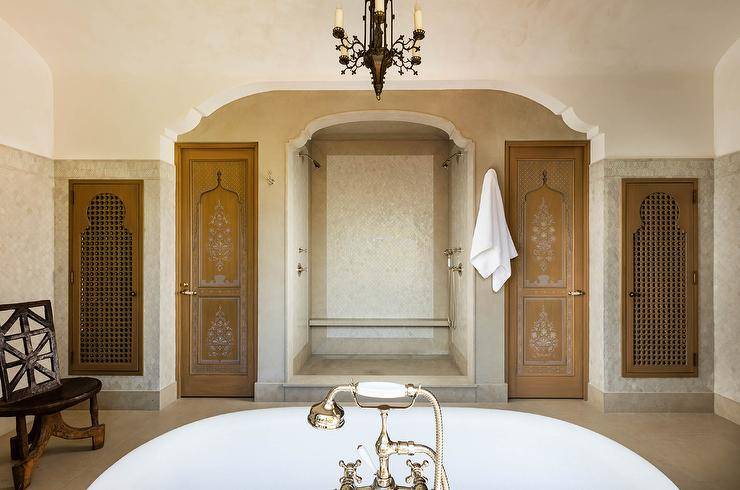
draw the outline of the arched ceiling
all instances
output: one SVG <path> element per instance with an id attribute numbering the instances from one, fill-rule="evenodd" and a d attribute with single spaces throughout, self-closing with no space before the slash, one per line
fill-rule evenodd
<path id="1" fill-rule="evenodd" d="M 249 77 L 249 81 L 296 79 L 295 72 L 306 78 L 324 80 L 337 74 L 338 66 L 330 46 L 335 0 L 1 0 L 0 17 L 5 19 L 43 55 L 53 70 L 157 74 L 173 69 L 183 73 Z M 740 3 L 736 0 L 517 0 L 421 0 L 429 37 L 423 42 L 426 54 L 422 72 L 427 79 L 509 79 L 512 74 L 540 77 L 556 77 L 570 75 L 620 74 L 631 72 L 711 70 L 740 32 Z M 343 0 L 347 31 L 361 33 L 361 9 L 359 0 Z M 398 32 L 411 31 L 413 0 L 396 0 Z"/>
<path id="2" fill-rule="evenodd" d="M 158 155 L 158 134 L 215 94 L 249 83 L 284 81 L 368 81 L 368 73 L 341 77 L 331 34 L 335 0 L 0 0 L 0 16 L 24 37 L 50 65 L 54 79 L 55 113 L 55 154 L 71 158 L 150 158 Z M 427 32 L 420 75 L 416 80 L 500 80 L 533 86 L 574 108 L 583 120 L 601 126 L 618 156 L 662 154 L 694 157 L 711 151 L 711 76 L 718 59 L 740 35 L 740 1 L 732 0 L 421 0 Z M 361 0 L 342 0 L 348 33 L 358 33 L 361 28 Z M 413 0 L 396 0 L 397 32 L 411 31 Z M 402 77 L 390 71 L 390 84 Z"/>

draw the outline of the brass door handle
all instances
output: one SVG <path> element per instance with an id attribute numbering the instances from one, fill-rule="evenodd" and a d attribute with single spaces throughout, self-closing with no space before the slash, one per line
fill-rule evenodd
<path id="1" fill-rule="evenodd" d="M 585 295 L 585 291 L 581 290 L 574 290 L 568 292 L 568 295 L 573 296 L 581 296 Z"/>
<path id="2" fill-rule="evenodd" d="M 182 288 L 179 292 L 179 294 L 191 296 L 194 296 L 198 294 L 197 291 L 192 291 L 190 288 L 190 284 L 186 282 L 181 284 Z"/>
<path id="3" fill-rule="evenodd" d="M 632 298 L 641 296 L 639 292 L 631 291 L 628 294 L 628 296 Z"/>

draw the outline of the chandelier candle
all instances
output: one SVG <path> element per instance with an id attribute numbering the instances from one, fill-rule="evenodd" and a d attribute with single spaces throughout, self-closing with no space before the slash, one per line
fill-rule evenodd
<path id="1" fill-rule="evenodd" d="M 418 2 L 416 2 L 414 10 L 414 27 L 415 31 L 418 30 L 423 30 L 422 13 L 420 6 Z"/>
<path id="2" fill-rule="evenodd" d="M 339 5 L 336 9 L 335 14 L 335 27 L 342 28 L 343 28 L 343 11 L 342 9 Z"/>
<path id="3" fill-rule="evenodd" d="M 372 84 L 377 98 L 380 101 L 387 69 L 396 66 L 400 75 L 409 72 L 418 75 L 416 68 L 421 62 L 420 43 L 426 35 L 423 28 L 421 8 L 417 2 L 414 8 L 413 17 L 414 29 L 410 38 L 400 34 L 396 39 L 394 32 L 395 13 L 393 0 L 364 0 L 365 8 L 363 17 L 364 29 L 362 41 L 357 35 L 350 37 L 345 33 L 343 10 L 339 5 L 335 12 L 335 24 L 332 35 L 341 42 L 335 47 L 339 54 L 339 63 L 343 65 L 342 74 L 349 72 L 354 75 L 360 67 L 364 66 L 370 71 Z"/>

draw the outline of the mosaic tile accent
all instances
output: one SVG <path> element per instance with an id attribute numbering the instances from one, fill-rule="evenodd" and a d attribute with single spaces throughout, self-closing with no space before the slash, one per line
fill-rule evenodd
<path id="1" fill-rule="evenodd" d="M 327 316 L 335 318 L 431 318 L 434 313 L 433 271 L 430 265 L 435 259 L 433 244 L 434 217 L 432 155 L 407 155 L 385 156 L 377 155 L 349 156 L 329 156 L 327 163 L 327 280 Z"/>

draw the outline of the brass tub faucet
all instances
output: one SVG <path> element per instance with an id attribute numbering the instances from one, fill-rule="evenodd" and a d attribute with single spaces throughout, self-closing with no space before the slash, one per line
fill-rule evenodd
<path id="1" fill-rule="evenodd" d="M 349 463 L 342 460 L 338 465 L 344 470 L 340 481 L 340 490 L 376 490 L 380 489 L 403 490 L 429 490 L 423 471 L 428 462 L 415 463 L 410 460 L 406 462 L 411 472 L 404 482 L 413 486 L 402 486 L 397 484 L 390 472 L 390 457 L 394 455 L 409 456 L 422 454 L 430 457 L 435 462 L 434 489 L 449 490 L 447 478 L 443 465 L 443 430 L 440 406 L 435 396 L 429 391 L 418 386 L 384 382 L 363 382 L 337 386 L 331 389 L 323 400 L 310 408 L 308 419 L 310 425 L 318 429 L 332 430 L 341 428 L 344 423 L 344 409 L 334 400 L 338 393 L 345 392 L 351 393 L 356 404 L 362 408 L 374 408 L 379 410 L 381 419 L 381 430 L 375 445 L 378 463 L 373 482 L 367 486 L 356 486 L 363 480 L 356 472 L 362 463 L 360 459 Z M 388 434 L 387 425 L 388 414 L 391 409 L 410 409 L 419 395 L 427 399 L 433 408 L 435 416 L 435 432 L 436 438 L 435 449 L 412 441 L 393 441 Z M 391 406 L 387 404 L 368 405 L 360 402 L 358 396 L 377 399 L 387 399 L 410 398 L 410 402 L 403 406 Z M 358 449 L 361 453 L 366 452 L 361 445 Z"/>

